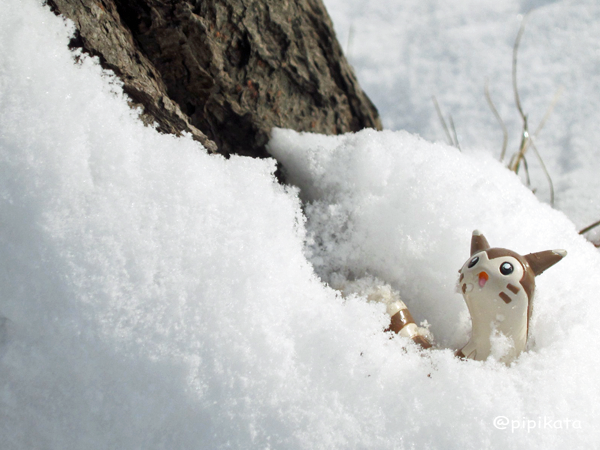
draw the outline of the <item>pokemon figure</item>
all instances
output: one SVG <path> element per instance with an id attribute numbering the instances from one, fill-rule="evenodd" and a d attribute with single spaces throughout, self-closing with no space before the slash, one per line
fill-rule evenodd
<path id="1" fill-rule="evenodd" d="M 505 363 L 511 363 L 525 349 L 528 337 L 529 325 L 533 307 L 533 298 L 535 287 L 535 277 L 562 259 L 568 253 L 564 250 L 551 250 L 534 253 L 522 256 L 508 249 L 490 247 L 485 237 L 479 231 L 474 230 L 471 242 L 471 256 L 459 271 L 458 288 L 463 295 L 471 316 L 472 326 L 472 335 L 466 345 L 456 352 L 456 356 L 477 360 L 486 360 L 492 352 L 494 337 L 499 337 L 509 344 L 499 360 Z M 431 348 L 431 343 L 427 341 L 419 331 L 403 302 L 399 301 L 387 307 L 391 318 L 390 330 L 409 337 L 424 348 Z"/>

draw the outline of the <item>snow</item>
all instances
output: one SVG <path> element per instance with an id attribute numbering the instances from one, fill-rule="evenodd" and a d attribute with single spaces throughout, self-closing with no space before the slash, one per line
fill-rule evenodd
<path id="1" fill-rule="evenodd" d="M 0 392 L 0 441 L 3 449 L 172 448 L 269 448 L 304 449 L 357 448 L 527 448 L 594 447 L 598 440 L 598 304 L 600 256 L 564 214 L 539 201 L 516 176 L 505 170 L 482 145 L 461 153 L 445 144 L 429 142 L 405 131 L 363 132 L 333 138 L 275 129 L 269 150 L 281 161 L 295 187 L 281 187 L 274 178 L 275 161 L 211 156 L 190 137 L 176 138 L 143 126 L 121 92 L 120 83 L 89 57 L 76 64 L 66 46 L 73 28 L 33 0 L 6 0 L 0 15 Z M 467 258 L 471 230 L 480 228 L 491 243 L 524 253 L 554 248 L 567 248 L 569 256 L 538 278 L 531 347 L 510 368 L 493 360 L 463 362 L 453 357 L 453 350 L 467 340 L 468 320 L 463 299 L 453 291 L 458 269 Z M 358 293 L 381 283 L 399 293 L 418 321 L 428 320 L 439 348 L 423 353 L 406 339 L 387 336 L 385 307 Z M 345 297 L 333 287 L 350 286 Z"/>
<path id="2" fill-rule="evenodd" d="M 462 150 L 485 149 L 496 158 L 500 157 L 503 137 L 501 128 L 486 102 L 484 88 L 487 79 L 491 98 L 509 130 L 507 156 L 517 152 L 523 124 L 515 106 L 512 84 L 512 57 L 513 45 L 524 16 L 529 11 L 518 55 L 518 85 L 524 112 L 528 115 L 530 132 L 535 131 L 558 93 L 558 101 L 535 142 L 552 177 L 556 193 L 556 207 L 566 213 L 580 229 L 600 219 L 600 162 L 597 151 L 600 115 L 596 106 L 600 101 L 600 80 L 597 75 L 600 64 L 600 52 L 597 44 L 600 39 L 600 3 L 594 0 L 466 0 L 447 2 L 432 0 L 390 0 L 383 2 L 365 2 L 361 0 L 325 0 L 340 40 L 363 88 L 378 108 L 386 129 L 410 131 L 432 141 L 447 141 L 431 97 L 435 95 L 447 121 L 451 114 Z M 528 159 L 532 177 L 532 185 L 541 201 L 550 202 L 548 183 L 537 159 L 530 150 Z M 600 231 L 589 235 L 598 241 Z"/>

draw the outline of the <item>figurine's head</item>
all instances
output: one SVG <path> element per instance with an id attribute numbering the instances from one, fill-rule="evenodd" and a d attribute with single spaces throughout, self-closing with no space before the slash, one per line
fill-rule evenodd
<path id="1" fill-rule="evenodd" d="M 522 256 L 508 249 L 490 247 L 486 239 L 479 231 L 474 230 L 471 242 L 471 256 L 460 270 L 459 286 L 471 314 L 473 329 L 473 339 L 488 342 L 490 338 L 490 330 L 497 330 L 511 338 L 517 347 L 525 347 L 529 323 L 533 307 L 532 301 L 535 288 L 535 277 L 562 259 L 567 253 L 563 250 L 550 250 Z M 485 359 L 482 353 L 490 353 L 480 348 L 477 359 Z"/>

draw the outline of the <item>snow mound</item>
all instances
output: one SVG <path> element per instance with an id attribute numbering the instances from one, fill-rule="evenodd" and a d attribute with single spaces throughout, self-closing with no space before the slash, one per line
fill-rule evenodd
<path id="1" fill-rule="evenodd" d="M 472 158 L 404 133 L 363 133 L 333 138 L 276 131 L 272 148 L 301 189 L 306 216 L 297 189 L 279 187 L 274 178 L 275 162 L 210 156 L 189 137 L 174 138 L 144 127 L 129 107 L 117 81 L 87 57 L 77 66 L 66 47 L 73 28 L 33 0 L 6 0 L 0 15 L 0 415 L 2 449 L 142 448 L 146 449 L 241 448 L 329 449 L 334 448 L 541 448 L 595 444 L 598 351 L 591 343 L 598 340 L 598 256 L 562 215 L 538 203 L 518 182 L 487 157 Z M 464 307 L 452 290 L 456 271 L 467 255 L 469 234 L 474 226 L 486 231 L 489 241 L 521 251 L 565 247 L 569 257 L 540 278 L 532 349 L 509 368 L 495 362 L 461 362 L 452 356 L 452 348 L 465 337 L 466 326 L 455 331 Z M 385 307 L 357 294 L 344 297 L 322 281 L 350 280 L 350 275 L 376 277 L 400 292 L 419 320 L 428 319 L 441 348 L 423 354 L 407 340 L 387 336 Z M 539 419 L 574 420 L 581 428 L 512 430 L 505 420 Z"/>
<path id="2" fill-rule="evenodd" d="M 494 1 L 462 0 L 447 2 L 432 0 L 388 0 L 384 2 L 366 2 L 362 0 L 324 0 L 341 42 L 363 88 L 379 109 L 385 128 L 410 131 L 430 140 L 447 141 L 431 97 L 436 96 L 446 121 L 452 117 L 463 150 L 486 149 L 496 157 L 500 156 L 503 137 L 501 128 L 486 101 L 484 87 L 487 81 L 491 97 L 508 130 L 507 157 L 518 151 L 523 123 L 515 105 L 512 84 L 512 54 L 514 42 L 525 15 L 530 10 L 519 49 L 517 77 L 522 107 L 528 117 L 530 132 L 535 132 L 556 96 L 557 101 L 545 125 L 536 137 L 536 145 L 554 182 L 556 207 L 565 212 L 580 229 L 599 219 L 600 203 L 600 167 L 598 153 L 600 112 L 596 106 L 600 101 L 598 42 L 600 38 L 600 3 L 595 0 L 512 0 Z M 532 183 L 540 200 L 550 202 L 549 186 L 537 157 L 529 150 L 528 160 Z M 588 234 L 596 241 L 600 241 L 600 229 Z"/>
<path id="3" fill-rule="evenodd" d="M 453 147 L 430 143 L 406 132 L 364 130 L 355 134 L 333 137 L 299 133 L 288 130 L 274 130 L 269 152 L 282 163 L 289 181 L 299 187 L 307 220 L 306 254 L 321 278 L 334 286 L 362 284 L 361 290 L 365 292 L 379 280 L 397 290 L 417 321 L 427 320 L 440 347 L 453 349 L 464 345 L 469 328 L 468 312 L 461 296 L 454 291 L 458 270 L 469 256 L 471 231 L 481 229 L 492 246 L 510 248 L 522 254 L 549 249 L 564 248 L 569 250 L 567 258 L 538 277 L 529 351 L 508 369 L 500 368 L 493 360 L 481 365 L 471 362 L 456 366 L 448 360 L 448 371 L 442 375 L 438 360 L 444 353 L 439 350 L 429 352 L 436 369 L 431 376 L 442 376 L 438 388 L 427 389 L 427 380 L 411 381 L 424 389 L 418 401 L 428 403 L 427 414 L 437 414 L 442 428 L 455 426 L 481 438 L 493 435 L 494 448 L 509 443 L 490 430 L 493 416 L 506 416 L 514 420 L 536 420 L 551 417 L 587 422 L 588 433 L 593 430 L 594 404 L 598 392 L 593 383 L 600 352 L 593 343 L 598 337 L 596 321 L 600 312 L 597 299 L 600 282 L 594 274 L 600 266 L 600 259 L 594 247 L 580 236 L 565 215 L 539 202 L 518 178 L 485 153 L 463 154 Z M 573 439 L 573 435 L 540 429 L 527 445 L 541 445 L 540 434 L 551 439 Z M 451 411 L 466 413 L 455 424 Z M 457 380 L 453 374 L 459 370 L 466 370 Z M 430 426 L 432 420 L 423 416 L 420 420 Z M 585 439 L 582 432 L 576 439 Z"/>

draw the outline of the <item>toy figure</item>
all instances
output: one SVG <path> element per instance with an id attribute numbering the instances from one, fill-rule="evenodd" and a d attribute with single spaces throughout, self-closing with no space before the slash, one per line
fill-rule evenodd
<path id="1" fill-rule="evenodd" d="M 474 230 L 471 242 L 471 256 L 459 271 L 460 275 L 458 286 L 464 297 L 471 315 L 472 327 L 471 338 L 466 345 L 456 352 L 457 357 L 484 360 L 492 353 L 492 340 L 497 337 L 507 340 L 509 345 L 499 360 L 510 364 L 525 348 L 527 343 L 530 317 L 532 313 L 535 284 L 535 277 L 562 259 L 568 253 L 564 250 L 551 250 L 534 253 L 522 256 L 508 249 L 490 247 L 486 239 L 479 231 Z M 425 348 L 430 348 L 431 344 L 420 331 L 402 301 L 397 301 L 387 306 L 391 319 L 390 330 L 409 337 Z"/>

